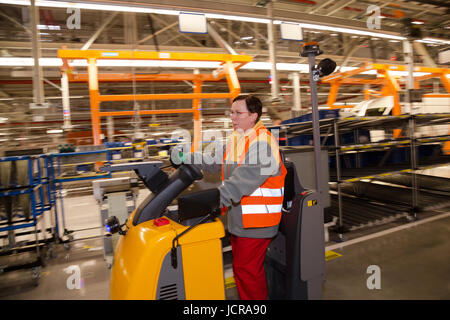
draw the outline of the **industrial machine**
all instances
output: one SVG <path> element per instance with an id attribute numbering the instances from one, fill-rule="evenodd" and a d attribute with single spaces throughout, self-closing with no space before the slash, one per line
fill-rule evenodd
<path id="1" fill-rule="evenodd" d="M 116 217 L 109 217 L 105 227 L 113 234 L 118 232 L 121 236 L 116 247 L 113 263 L 109 296 L 113 299 L 186 299 L 190 300 L 205 299 L 225 299 L 225 291 L 223 271 L 221 239 L 225 234 L 222 222 L 216 218 L 220 214 L 219 205 L 220 196 L 218 189 L 210 189 L 178 197 L 178 207 L 168 207 L 176 197 L 196 180 L 202 179 L 203 175 L 199 169 L 190 165 L 181 165 L 170 177 L 160 169 L 162 162 L 142 162 L 138 163 L 113 165 L 106 169 L 112 171 L 134 170 L 152 192 L 122 225 Z"/>
<path id="2" fill-rule="evenodd" d="M 283 205 L 283 212 L 278 235 L 271 241 L 266 255 L 265 264 L 266 275 L 268 286 L 268 299 L 316 300 L 322 298 L 322 286 L 325 280 L 325 270 L 324 225 L 323 204 L 320 195 L 317 191 L 304 189 L 299 180 L 294 162 L 284 161 L 287 172 L 285 180 L 285 191 Z"/>
<path id="3" fill-rule="evenodd" d="M 225 236 L 224 227 L 217 217 L 220 213 L 219 206 L 220 195 L 217 188 L 179 195 L 195 181 L 203 178 L 202 172 L 192 165 L 182 165 L 169 177 L 160 169 L 162 162 L 142 162 L 108 166 L 106 169 L 111 171 L 134 170 L 152 192 L 122 225 L 116 217 L 107 218 L 106 227 L 111 234 L 119 233 L 120 237 L 115 251 L 111 277 L 110 294 L 111 299 L 213 299 L 218 300 L 225 299 L 225 292 L 221 238 Z M 285 185 L 284 213 L 279 234 L 270 245 L 266 259 L 266 269 L 270 299 L 320 299 L 325 270 L 324 263 L 324 240 L 323 207 L 318 193 L 304 189 L 299 182 L 294 163 L 285 161 L 288 172 Z M 177 198 L 178 206 L 170 205 Z"/>
<path id="4" fill-rule="evenodd" d="M 103 228 L 105 226 L 105 222 L 110 216 L 114 216 L 123 221 L 129 217 L 130 213 L 134 211 L 139 190 L 138 182 L 136 178 L 126 177 L 121 177 L 117 178 L 103 179 L 94 180 L 92 183 L 94 197 L 99 206 L 100 216 Z M 115 244 L 118 239 L 118 235 L 107 234 L 103 239 L 104 253 L 104 258 L 107 262 L 108 266 L 111 268 Z M 131 205 L 127 204 L 131 201 Z"/>

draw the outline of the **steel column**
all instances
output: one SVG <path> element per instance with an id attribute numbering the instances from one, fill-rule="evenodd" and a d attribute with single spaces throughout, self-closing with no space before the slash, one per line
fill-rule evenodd
<path id="1" fill-rule="evenodd" d="M 300 74 L 297 72 L 293 72 L 291 73 L 291 77 L 293 84 L 293 90 L 294 106 L 292 114 L 293 118 L 294 117 L 300 116 L 301 110 L 301 97 L 300 78 Z"/>
<path id="2" fill-rule="evenodd" d="M 267 24 L 268 30 L 268 43 L 269 51 L 271 66 L 271 90 L 272 100 L 277 100 L 279 96 L 279 87 L 277 74 L 276 65 L 277 61 L 276 56 L 275 35 L 273 21 L 273 3 L 271 0 L 267 5 L 267 9 L 268 17 L 271 21 Z"/>
<path id="3" fill-rule="evenodd" d="M 43 77 L 42 68 L 39 63 L 39 60 L 41 56 L 40 37 L 37 27 L 39 23 L 39 8 L 35 4 L 35 0 L 31 0 L 30 12 L 31 20 L 31 30 L 32 50 L 34 62 L 33 73 L 33 81 L 34 103 L 40 105 L 44 103 L 44 90 L 42 82 Z"/>
<path id="4" fill-rule="evenodd" d="M 98 71 L 96 63 L 96 59 L 90 57 L 88 60 L 89 84 L 90 104 L 91 114 L 92 132 L 94 145 L 101 145 L 100 133 L 101 135 L 100 116 L 100 105 L 98 85 Z"/>
<path id="5" fill-rule="evenodd" d="M 414 132 L 415 134 L 415 119 L 412 114 L 409 119 L 409 123 L 410 139 L 411 141 L 410 146 L 411 150 L 410 152 L 411 162 L 412 172 L 411 170 L 412 186 L 412 217 L 415 221 L 417 219 L 418 199 L 418 189 L 416 171 L 418 167 L 417 160 L 417 153 Z"/>
<path id="6" fill-rule="evenodd" d="M 70 105 L 69 85 L 69 81 L 68 76 L 66 71 L 62 71 L 61 82 L 61 91 L 62 95 L 63 113 L 64 124 L 63 125 L 63 129 L 68 129 L 72 128 L 71 122 Z"/>

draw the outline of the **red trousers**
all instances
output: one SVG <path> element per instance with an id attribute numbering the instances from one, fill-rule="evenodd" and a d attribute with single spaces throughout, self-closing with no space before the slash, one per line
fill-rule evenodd
<path id="1" fill-rule="evenodd" d="M 233 257 L 233 272 L 239 296 L 241 300 L 267 300 L 267 287 L 264 266 L 264 261 L 267 248 L 272 238 L 248 238 L 231 235 L 231 241 Z"/>

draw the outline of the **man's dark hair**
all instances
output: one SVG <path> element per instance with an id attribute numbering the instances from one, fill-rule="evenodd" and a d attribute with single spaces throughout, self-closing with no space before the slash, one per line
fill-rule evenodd
<path id="1" fill-rule="evenodd" d="M 247 108 L 247 110 L 251 113 L 257 113 L 258 115 L 256 122 L 258 122 L 262 114 L 262 103 L 260 99 L 252 95 L 241 95 L 234 98 L 233 103 L 240 100 L 245 100 Z"/>

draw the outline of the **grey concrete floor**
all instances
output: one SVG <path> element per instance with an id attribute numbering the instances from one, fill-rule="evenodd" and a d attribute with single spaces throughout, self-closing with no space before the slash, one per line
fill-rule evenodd
<path id="1" fill-rule="evenodd" d="M 104 259 L 102 243 L 101 239 L 95 239 L 84 241 L 75 241 L 71 243 L 71 247 L 67 250 L 63 245 L 56 245 L 54 248 L 53 257 L 48 257 L 45 261 L 45 266 L 41 267 L 39 282 L 36 287 L 29 271 L 25 270 L 12 272 L 1 275 L 0 280 L 0 299 L 53 300 L 91 300 L 108 299 L 109 295 L 109 282 L 110 272 Z M 79 275 L 80 282 L 76 282 L 76 275 Z"/>
<path id="2" fill-rule="evenodd" d="M 327 279 L 324 286 L 323 295 L 324 300 L 361 299 L 450 299 L 450 216 L 372 239 L 333 250 L 343 256 L 325 262 Z M 39 284 L 35 287 L 30 271 L 18 271 L 0 275 L 0 299 L 36 299 L 51 300 L 55 299 L 72 300 L 83 299 L 87 300 L 100 299 L 108 299 L 110 270 L 103 258 L 103 249 L 101 239 L 73 241 L 69 250 L 60 245 L 55 246 L 54 257 L 46 258 L 46 266 L 41 269 Z M 368 279 L 372 274 L 367 273 L 367 267 L 377 265 L 380 271 L 380 289 L 368 289 L 367 284 Z M 79 268 L 81 280 L 79 289 L 70 287 L 70 276 L 74 274 L 74 268 Z M 227 298 L 233 300 L 237 299 L 235 287 L 227 290 Z"/>
<path id="3" fill-rule="evenodd" d="M 365 241 L 344 247 L 333 251 L 342 255 L 337 258 L 326 262 L 326 268 L 327 280 L 324 287 L 324 299 L 446 299 L 450 299 L 450 217 L 447 217 Z M 374 272 L 369 270 L 369 266 L 379 266 L 380 289 L 368 289 L 367 283 L 374 284 Z"/>

